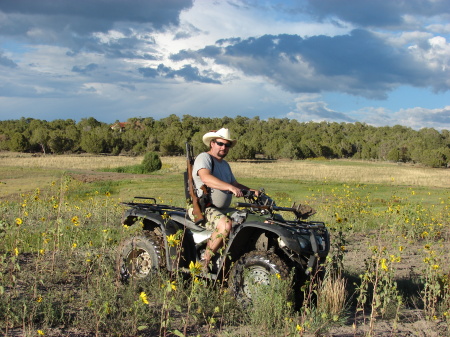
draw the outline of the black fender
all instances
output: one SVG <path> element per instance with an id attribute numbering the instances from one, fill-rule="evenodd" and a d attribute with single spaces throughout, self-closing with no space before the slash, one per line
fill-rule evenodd
<path id="1" fill-rule="evenodd" d="M 149 212 L 148 210 L 142 209 L 131 208 L 124 211 L 122 218 L 122 224 L 130 226 L 134 224 L 139 218 L 146 220 L 154 224 L 153 227 L 160 227 L 162 230 L 164 226 L 164 220 L 160 214 L 153 212 Z M 144 230 L 145 228 L 145 221 L 144 222 Z M 148 228 L 151 229 L 155 228 Z"/>
<path id="2" fill-rule="evenodd" d="M 288 248 L 296 252 L 300 252 L 300 245 L 292 231 L 286 228 L 279 226 L 274 226 L 269 223 L 250 221 L 251 222 L 246 222 L 238 227 L 237 230 L 230 235 L 229 242 L 226 249 L 225 254 L 230 257 L 231 261 L 236 261 L 241 255 L 249 250 L 249 240 L 257 235 L 263 234 L 263 233 L 275 236 L 282 240 Z"/>
<path id="3" fill-rule="evenodd" d="M 309 274 L 308 269 L 314 267 L 318 262 L 320 258 L 324 257 L 328 254 L 330 246 L 330 240 L 328 231 L 325 231 L 324 238 L 324 244 L 325 248 L 323 250 L 319 249 L 316 236 L 316 230 L 312 229 L 303 234 L 297 233 L 295 229 L 291 229 L 287 227 L 280 226 L 269 223 L 256 221 L 249 221 L 238 227 L 237 230 L 230 235 L 230 239 L 225 252 L 226 256 L 229 256 L 232 262 L 236 261 L 241 255 L 253 249 L 252 244 L 249 240 L 258 236 L 265 234 L 271 236 L 276 237 L 278 242 L 278 246 L 285 251 L 290 251 L 302 256 L 307 260 L 308 264 L 304 271 Z"/>
<path id="4" fill-rule="evenodd" d="M 234 240 L 238 240 L 241 238 L 249 237 L 252 231 L 258 230 L 263 232 L 272 233 L 281 239 L 285 243 L 287 247 L 296 252 L 300 252 L 301 248 L 298 241 L 295 236 L 295 233 L 291 230 L 287 228 L 280 226 L 274 226 L 273 224 L 262 222 L 255 222 L 251 221 L 247 222 L 240 226 L 233 236 L 233 241 L 230 245 L 230 247 L 235 244 Z"/>
<path id="5" fill-rule="evenodd" d="M 144 209 L 132 208 L 125 210 L 125 211 L 122 217 L 122 224 L 130 226 L 134 224 L 138 219 L 142 219 L 144 230 L 153 230 L 159 228 L 163 239 L 167 270 L 171 271 L 176 269 L 177 265 L 183 267 L 187 267 L 191 261 L 195 261 L 195 244 L 191 232 L 178 222 L 171 219 L 168 212 L 168 219 L 164 219 L 162 215 L 156 212 L 152 212 Z M 180 230 L 184 231 L 180 247 L 173 247 L 168 244 L 167 236 L 174 235 Z M 182 248 L 185 254 L 178 254 L 178 248 Z"/>

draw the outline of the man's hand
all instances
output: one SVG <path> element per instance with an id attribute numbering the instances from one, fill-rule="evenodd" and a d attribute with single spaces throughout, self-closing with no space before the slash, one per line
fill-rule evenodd
<path id="1" fill-rule="evenodd" d="M 243 195 L 243 193 L 241 189 L 235 186 L 231 185 L 231 186 L 229 190 L 230 192 L 234 194 L 234 196 L 238 197 L 242 197 Z"/>

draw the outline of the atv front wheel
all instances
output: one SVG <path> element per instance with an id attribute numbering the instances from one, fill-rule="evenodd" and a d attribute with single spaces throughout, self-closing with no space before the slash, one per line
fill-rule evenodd
<path id="1" fill-rule="evenodd" d="M 269 285 L 273 276 L 276 275 L 281 279 L 287 279 L 289 274 L 288 269 L 284 261 L 274 253 L 266 251 L 253 251 L 244 255 L 236 262 L 231 271 L 229 279 L 229 286 L 236 299 L 245 307 L 251 304 L 254 290 L 256 285 L 260 284 L 265 285 Z"/>
<path id="2" fill-rule="evenodd" d="M 153 273 L 158 271 L 161 265 L 161 252 L 156 235 L 152 232 L 148 231 L 144 231 L 144 235 L 137 236 L 126 239 L 121 245 L 119 249 L 118 259 L 117 262 L 119 277 L 122 282 L 128 281 L 130 277 L 141 278 L 149 277 Z"/>

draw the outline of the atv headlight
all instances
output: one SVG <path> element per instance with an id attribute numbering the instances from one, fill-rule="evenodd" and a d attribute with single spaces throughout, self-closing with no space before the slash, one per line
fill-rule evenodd
<path id="1" fill-rule="evenodd" d="M 303 249 L 310 249 L 310 245 L 309 238 L 307 239 L 302 236 L 300 236 L 296 239 L 298 239 L 299 244 L 302 250 Z"/>

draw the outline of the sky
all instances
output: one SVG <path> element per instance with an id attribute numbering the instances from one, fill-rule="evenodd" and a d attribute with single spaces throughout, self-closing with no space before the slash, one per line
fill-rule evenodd
<path id="1" fill-rule="evenodd" d="M 375 126 L 403 125 L 417 130 L 425 127 L 450 131 L 450 0 L 118 0 L 0 0 L 0 120 L 31 118 L 44 120 L 93 118 L 106 123 L 136 118 L 152 117 L 157 120 L 173 114 L 207 117 L 289 118 L 304 122 L 360 122 Z"/>

